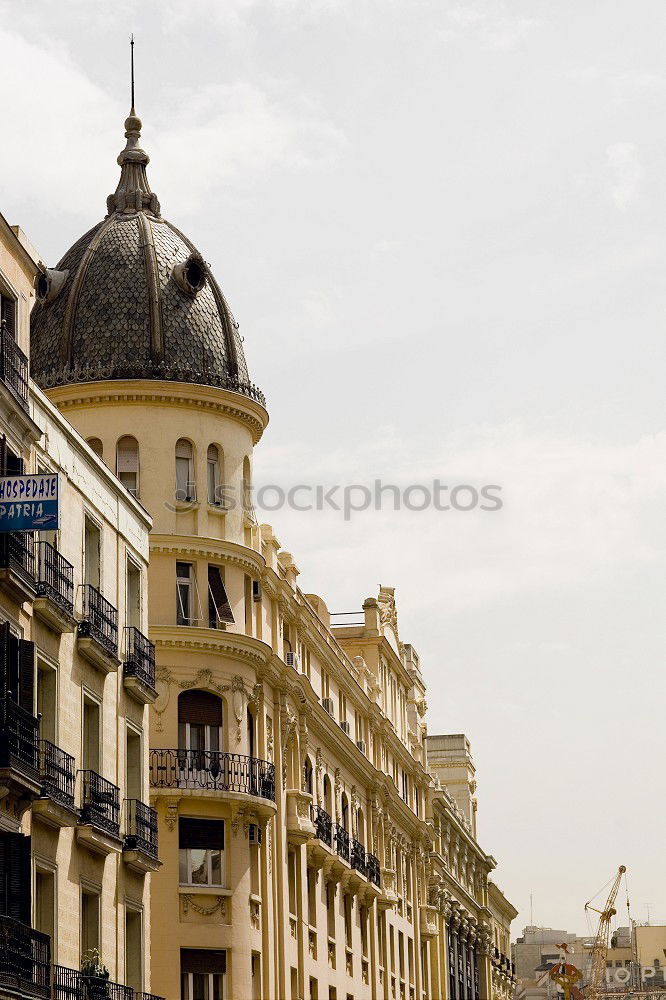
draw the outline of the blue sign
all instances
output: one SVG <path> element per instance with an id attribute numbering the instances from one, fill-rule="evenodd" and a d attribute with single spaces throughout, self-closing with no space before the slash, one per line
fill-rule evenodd
<path id="1" fill-rule="evenodd" d="M 0 476 L 0 532 L 24 532 L 40 530 L 56 530 L 59 526 L 59 474 L 48 474 Z"/>

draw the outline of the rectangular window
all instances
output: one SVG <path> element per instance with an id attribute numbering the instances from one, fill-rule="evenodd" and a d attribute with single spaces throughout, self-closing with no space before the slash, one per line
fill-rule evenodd
<path id="1" fill-rule="evenodd" d="M 143 800 L 142 762 L 141 745 L 141 735 L 134 730 L 128 727 L 126 733 L 126 798 Z"/>
<path id="2" fill-rule="evenodd" d="M 193 564 L 182 562 L 176 562 L 177 589 L 177 625 L 192 625 L 194 622 L 194 585 Z"/>
<path id="3" fill-rule="evenodd" d="M 128 627 L 134 627 L 141 630 L 141 570 L 132 560 L 128 559 L 126 565 L 126 623 Z"/>
<path id="4" fill-rule="evenodd" d="M 142 932 L 142 914 L 140 910 L 126 908 L 125 917 L 125 984 L 138 992 L 142 991 L 143 979 Z"/>
<path id="5" fill-rule="evenodd" d="M 40 734 L 42 738 L 57 744 L 57 670 L 42 661 L 38 661 L 37 680 L 37 712 L 41 717 Z"/>
<path id="6" fill-rule="evenodd" d="M 83 707 L 82 761 L 84 770 L 92 770 L 99 773 L 100 767 L 100 705 L 88 696 L 84 694 Z"/>
<path id="7" fill-rule="evenodd" d="M 52 960 L 56 961 L 55 932 L 56 927 L 55 910 L 55 872 L 37 868 L 35 875 L 35 885 L 34 916 L 36 929 L 47 935 L 51 938 L 51 944 Z"/>
<path id="8" fill-rule="evenodd" d="M 18 308 L 17 301 L 4 293 L 0 293 L 0 321 L 6 329 L 8 334 L 15 340 L 17 339 L 17 314 Z"/>
<path id="9" fill-rule="evenodd" d="M 207 885 L 224 887 L 226 871 L 225 862 L 225 825 L 223 820 L 207 820 L 181 817 L 179 821 L 179 855 L 180 883 L 184 885 Z"/>
<path id="10" fill-rule="evenodd" d="M 99 527 L 87 516 L 85 517 L 84 538 L 84 583 L 100 590 L 101 539 L 101 535 Z"/>
<path id="11" fill-rule="evenodd" d="M 297 916 L 296 899 L 296 893 L 297 889 L 296 882 L 296 857 L 294 851 L 290 851 L 288 855 L 288 890 L 289 912 L 291 916 Z"/>
<path id="12" fill-rule="evenodd" d="M 226 1000 L 226 950 L 200 949 L 181 949 L 181 1000 Z"/>
<path id="13" fill-rule="evenodd" d="M 220 566 L 208 565 L 208 594 L 209 602 L 208 606 L 209 628 L 225 628 L 227 624 L 234 624 L 235 622 L 224 583 Z"/>
<path id="14" fill-rule="evenodd" d="M 100 894 L 96 891 L 82 888 L 81 895 L 81 954 L 84 955 L 93 949 L 100 950 Z"/>

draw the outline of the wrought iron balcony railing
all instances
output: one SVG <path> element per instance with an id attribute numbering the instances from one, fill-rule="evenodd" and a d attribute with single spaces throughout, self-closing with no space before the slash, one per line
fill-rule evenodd
<path id="1" fill-rule="evenodd" d="M 351 854 L 350 849 L 350 836 L 347 830 L 338 824 L 336 827 L 335 837 L 337 854 L 349 863 Z"/>
<path id="2" fill-rule="evenodd" d="M 141 993 L 135 994 L 135 1000 L 165 1000 L 165 998 L 156 995 L 143 992 Z"/>
<path id="3" fill-rule="evenodd" d="M 23 997 L 50 998 L 50 937 L 8 916 L 0 916 L 0 994 Z M 5 994 L 3 986 L 10 990 L 11 994 Z"/>
<path id="4" fill-rule="evenodd" d="M 134 993 L 133 988 L 104 979 L 82 976 L 83 1000 L 134 1000 Z"/>
<path id="5" fill-rule="evenodd" d="M 10 698 L 0 699 L 0 767 L 16 769 L 28 777 L 37 779 L 39 760 L 39 720 L 29 712 Z"/>
<path id="6" fill-rule="evenodd" d="M 37 545 L 37 570 L 36 579 L 38 596 L 47 598 L 69 615 L 73 615 L 74 605 L 73 567 L 54 546 L 45 541 L 39 541 Z"/>
<path id="7" fill-rule="evenodd" d="M 137 627 L 125 627 L 126 655 L 123 669 L 126 676 L 134 676 L 149 688 L 155 691 L 155 646 Z"/>
<path id="8" fill-rule="evenodd" d="M 134 850 L 141 851 L 157 860 L 158 854 L 158 832 L 157 813 L 153 808 L 136 799 L 126 799 L 125 803 L 126 811 L 126 831 L 124 841 L 124 847 L 128 850 Z"/>
<path id="9" fill-rule="evenodd" d="M 11 333 L 3 322 L 0 326 L 0 379 L 10 390 L 24 410 L 28 411 L 28 398 L 29 384 L 28 380 L 29 364 L 28 359 L 14 339 Z"/>
<path id="10" fill-rule="evenodd" d="M 118 612 L 108 600 L 92 585 L 83 585 L 83 618 L 78 627 L 79 636 L 95 639 L 111 656 L 117 656 L 118 650 Z"/>
<path id="11" fill-rule="evenodd" d="M 34 536 L 28 532 L 3 532 L 0 536 L 0 569 L 6 569 L 12 571 L 30 586 L 35 587 L 35 565 Z"/>
<path id="12" fill-rule="evenodd" d="M 42 796 L 50 799 L 70 809 L 74 809 L 75 775 L 75 758 L 47 740 L 41 739 L 39 747 L 39 774 L 42 786 Z"/>
<path id="13" fill-rule="evenodd" d="M 118 787 L 91 770 L 84 770 L 80 772 L 82 780 L 82 787 L 80 817 L 80 824 L 88 824 L 115 837 L 119 837 L 119 818 L 120 812 Z"/>
<path id="14" fill-rule="evenodd" d="M 379 861 L 373 854 L 366 854 L 366 870 L 369 881 L 378 887 L 381 887 L 381 873 Z"/>
<path id="15" fill-rule="evenodd" d="M 330 847 L 332 846 L 332 830 L 333 824 L 330 815 L 322 808 L 313 804 L 312 811 L 312 816 L 315 829 L 315 836 Z"/>
<path id="16" fill-rule="evenodd" d="M 150 752 L 150 780 L 153 787 L 201 789 L 241 792 L 275 801 L 275 765 L 270 762 L 233 753 L 174 749 L 155 749 Z"/>
<path id="17" fill-rule="evenodd" d="M 367 877 L 366 858 L 365 846 L 355 839 L 351 843 L 351 865 L 354 870 Z"/>
<path id="18" fill-rule="evenodd" d="M 81 974 L 79 970 L 56 965 L 54 965 L 52 972 L 52 1000 L 83 1000 L 83 991 Z"/>

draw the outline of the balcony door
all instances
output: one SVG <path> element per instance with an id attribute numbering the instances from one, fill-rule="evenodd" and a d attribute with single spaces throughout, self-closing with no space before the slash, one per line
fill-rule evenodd
<path id="1" fill-rule="evenodd" d="M 198 690 L 190 690 L 180 694 L 178 704 L 178 715 L 179 767 L 189 772 L 191 780 L 203 787 L 208 783 L 209 778 L 216 781 L 221 772 L 222 763 L 220 754 L 223 744 L 223 706 L 222 699 L 209 692 Z"/>

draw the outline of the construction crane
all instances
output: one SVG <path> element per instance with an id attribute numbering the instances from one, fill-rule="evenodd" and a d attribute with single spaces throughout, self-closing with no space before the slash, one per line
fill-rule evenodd
<path id="1" fill-rule="evenodd" d="M 603 910 L 599 910 L 591 905 L 591 899 L 585 906 L 586 912 L 592 911 L 599 914 L 599 920 L 590 958 L 590 967 L 589 982 L 585 993 L 587 1000 L 597 1000 L 604 992 L 604 985 L 606 966 L 606 959 L 609 941 L 609 933 L 612 917 L 616 914 L 615 903 L 622 877 L 626 870 L 625 866 L 621 865 L 614 880 Z"/>

